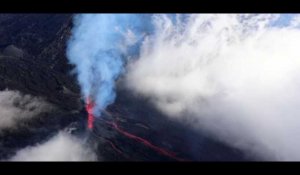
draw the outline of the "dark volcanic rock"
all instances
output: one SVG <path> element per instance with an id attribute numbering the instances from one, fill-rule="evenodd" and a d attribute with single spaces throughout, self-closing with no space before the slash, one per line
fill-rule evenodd
<path id="1" fill-rule="evenodd" d="M 13 45 L 9 45 L 3 49 L 2 54 L 6 56 L 16 57 L 19 58 L 23 57 L 23 52 L 22 50 L 18 48 Z"/>
<path id="2" fill-rule="evenodd" d="M 0 14 L 0 90 L 8 89 L 21 91 L 23 93 L 43 97 L 49 102 L 55 105 L 57 110 L 49 113 L 43 114 L 33 120 L 18 126 L 18 130 L 7 130 L 1 131 L 0 138 L 0 159 L 6 159 L 17 151 L 16 150 L 27 146 L 42 142 L 52 136 L 60 130 L 63 129 L 73 123 L 81 124 L 81 128 L 84 129 L 86 113 L 76 113 L 76 111 L 84 111 L 80 97 L 80 91 L 76 81 L 75 77 L 69 74 L 72 67 L 69 65 L 65 53 L 66 44 L 72 25 L 72 14 Z"/>
<path id="3" fill-rule="evenodd" d="M 81 105 L 79 93 L 75 83 L 71 81 L 68 76 L 50 69 L 45 65 L 42 64 L 38 61 L 34 61 L 23 59 L 16 58 L 12 57 L 2 57 L 0 60 L 0 87 L 2 90 L 6 88 L 23 91 L 21 92 L 29 94 L 36 96 L 46 97 L 47 100 L 67 110 L 76 110 L 81 109 Z M 66 89 L 71 93 L 65 93 Z"/>
<path id="4" fill-rule="evenodd" d="M 0 58 L 0 85 L 1 89 L 7 88 L 14 89 L 37 96 L 41 96 L 45 97 L 51 102 L 67 110 L 76 110 L 82 108 L 80 101 L 79 88 L 75 81 L 75 77 L 69 74 L 71 67 L 68 63 L 65 53 L 66 44 L 72 24 L 71 21 L 72 15 L 68 14 L 59 14 L 61 15 L 47 14 L 19 14 L 17 15 L 0 15 L 0 44 L 3 48 L 2 55 Z M 65 93 L 66 90 L 73 93 Z"/>
<path id="5" fill-rule="evenodd" d="M 9 44 L 15 44 L 18 48 L 22 48 L 27 51 L 28 54 L 38 57 L 46 48 L 53 44 L 57 39 L 63 36 L 59 34 L 65 30 L 69 30 L 71 24 L 72 14 L 0 14 L 0 45 Z M 56 50 L 58 52 L 63 50 L 63 48 Z"/>

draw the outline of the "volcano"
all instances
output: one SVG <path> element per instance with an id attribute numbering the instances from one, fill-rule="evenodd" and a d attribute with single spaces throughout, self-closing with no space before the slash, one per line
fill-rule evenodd
<path id="1" fill-rule="evenodd" d="M 38 117 L 29 121 L 25 125 L 19 126 L 13 130 L 7 129 L 0 132 L 0 160 L 5 160 L 12 156 L 20 149 L 41 143 L 49 139 L 59 131 L 67 129 L 72 135 L 80 137 L 90 130 L 89 143 L 95 146 L 94 150 L 98 157 L 105 161 L 236 161 L 257 160 L 254 156 L 246 154 L 240 150 L 229 146 L 211 137 L 206 133 L 197 131 L 179 122 L 170 119 L 153 107 L 149 100 L 135 95 L 121 86 L 117 87 L 117 97 L 115 103 L 111 104 L 101 116 L 93 116 L 94 102 L 86 98 L 86 106 L 81 96 L 75 76 L 71 73 L 73 66 L 69 64 L 65 55 L 66 46 L 72 26 L 72 14 L 0 14 L 0 44 L 2 51 L 0 55 L 0 90 L 11 89 L 37 97 L 42 97 L 57 107 L 57 110 L 42 114 Z"/>

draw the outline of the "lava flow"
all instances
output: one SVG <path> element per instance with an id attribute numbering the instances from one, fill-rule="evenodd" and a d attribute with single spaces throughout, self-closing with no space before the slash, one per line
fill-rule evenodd
<path id="1" fill-rule="evenodd" d="M 187 161 L 186 159 L 178 158 L 175 153 L 164 149 L 160 147 L 154 145 L 149 141 L 143 138 L 137 136 L 122 129 L 118 126 L 116 122 L 110 122 L 103 119 L 97 118 L 104 121 L 117 131 L 123 135 L 129 138 L 137 141 L 154 150 L 160 154 L 171 158 L 178 161 Z M 93 126 L 95 118 L 93 114 L 93 107 L 96 105 L 89 99 L 91 98 L 87 98 L 86 111 L 87 109 L 88 115 L 88 127 L 89 129 L 93 129 Z M 119 153 L 124 154 L 118 149 L 117 149 L 115 145 L 110 141 L 109 140 L 110 145 Z"/>
<path id="2" fill-rule="evenodd" d="M 93 129 L 94 118 L 93 109 L 93 107 L 96 105 L 89 99 L 91 98 L 87 98 L 86 105 L 86 110 L 88 113 L 88 127 L 89 129 Z"/>
<path id="3" fill-rule="evenodd" d="M 132 134 L 120 128 L 117 124 L 118 123 L 113 122 L 105 121 L 109 124 L 115 129 L 122 134 L 127 137 L 135 140 L 142 143 L 146 146 L 149 147 L 159 153 L 165 156 L 169 157 L 178 161 L 187 161 L 186 159 L 178 158 L 174 152 L 171 152 L 169 151 L 154 145 L 152 143 L 145 139 Z"/>

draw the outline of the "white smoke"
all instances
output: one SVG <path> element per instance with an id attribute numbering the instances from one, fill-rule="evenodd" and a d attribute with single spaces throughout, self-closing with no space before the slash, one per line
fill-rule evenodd
<path id="1" fill-rule="evenodd" d="M 48 103 L 44 100 L 42 98 L 34 97 L 30 96 L 32 95 L 25 95 L 17 91 L 7 90 L 3 90 L 5 91 L 0 91 L 0 130 L 5 129 L 10 129 L 14 128 L 19 124 L 23 122 L 21 121 L 29 120 L 37 116 L 41 113 L 46 112 L 52 109 L 54 109 L 54 106 Z"/>
<path id="2" fill-rule="evenodd" d="M 10 159 L 10 161 L 93 161 L 97 160 L 97 158 L 93 151 L 79 139 L 64 131 L 61 131 L 55 136 L 46 142 L 38 145 L 34 146 L 27 147 L 18 151 L 15 156 Z"/>
<path id="3" fill-rule="evenodd" d="M 33 146 L 30 146 L 20 150 L 9 160 L 11 161 L 85 161 L 96 160 L 96 156 L 87 145 L 84 144 L 82 140 L 81 140 L 64 131 L 61 131 L 55 136 L 46 142 L 44 143 Z M 0 131 L 3 129 L 18 129 L 18 126 L 22 125 L 23 122 L 36 118 L 40 114 L 44 112 L 48 112 L 55 109 L 55 107 L 41 98 L 23 94 L 18 91 L 6 90 L 0 92 Z"/>
<path id="4" fill-rule="evenodd" d="M 300 42 L 300 29 L 296 28 L 299 24 L 299 17 L 295 17 L 286 27 L 271 26 L 278 19 L 279 15 L 258 15 L 212 14 L 191 15 L 183 19 L 178 17 L 175 22 L 165 15 L 157 15 L 152 18 L 155 26 L 155 32 L 144 41 L 141 50 L 139 59 L 129 64 L 126 78 L 126 86 L 138 93 L 149 97 L 156 106 L 171 117 L 180 121 L 184 121 L 197 128 L 204 129 L 231 145 L 263 156 L 267 159 L 278 160 L 300 160 Z"/>

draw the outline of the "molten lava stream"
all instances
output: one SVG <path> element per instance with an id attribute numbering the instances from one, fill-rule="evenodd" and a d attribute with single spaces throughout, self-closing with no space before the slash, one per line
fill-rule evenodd
<path id="1" fill-rule="evenodd" d="M 135 140 L 142 143 L 146 146 L 149 147 L 159 153 L 165 156 L 169 157 L 178 161 L 188 161 L 188 160 L 176 157 L 176 153 L 169 151 L 154 145 L 152 143 L 145 139 L 132 134 L 120 128 L 117 124 L 118 123 L 112 122 L 107 121 L 105 122 L 109 124 L 120 133 L 127 137 Z"/>
<path id="2" fill-rule="evenodd" d="M 143 138 L 137 136 L 122 129 L 114 122 L 110 122 L 99 118 L 99 119 L 104 121 L 110 125 L 116 130 L 123 135 L 129 138 L 137 141 L 140 142 L 146 146 L 165 156 L 166 156 L 178 161 L 187 161 L 186 159 L 178 158 L 175 153 L 164 149 L 154 145 L 149 141 Z M 86 111 L 87 109 L 88 115 L 88 128 L 92 130 L 93 129 L 93 125 L 95 118 L 93 114 L 93 107 L 96 105 L 89 99 L 91 98 L 87 98 Z M 122 154 L 122 152 L 118 149 L 116 147 L 110 140 L 109 142 L 110 144 L 113 148 L 115 150 L 119 153 Z"/>

